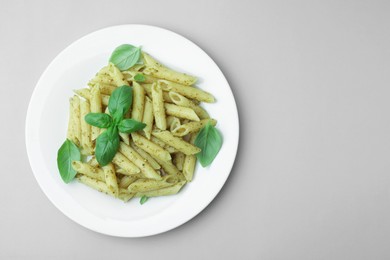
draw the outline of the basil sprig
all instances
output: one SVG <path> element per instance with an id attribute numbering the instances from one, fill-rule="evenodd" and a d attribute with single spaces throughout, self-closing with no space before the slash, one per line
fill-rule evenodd
<path id="1" fill-rule="evenodd" d="M 81 157 L 81 154 L 78 148 L 73 142 L 68 139 L 66 139 L 66 140 L 62 145 L 58 151 L 57 156 L 57 165 L 62 179 L 65 183 L 69 183 L 74 178 L 77 173 L 73 168 L 72 166 L 72 162 L 75 161 L 80 161 Z"/>
<path id="2" fill-rule="evenodd" d="M 118 150 L 120 141 L 119 132 L 126 133 L 130 133 L 141 130 L 147 125 L 133 119 L 124 119 L 124 115 L 128 112 L 132 104 L 132 88 L 126 85 L 124 85 L 114 90 L 109 100 L 108 107 L 110 114 L 100 113 L 89 113 L 83 118 L 87 123 L 93 126 L 101 128 L 107 128 L 107 130 L 100 134 L 96 140 L 95 156 L 100 165 L 104 166 L 111 162 Z M 57 155 L 57 164 L 61 177 L 65 183 L 69 183 L 74 178 L 77 173 L 72 166 L 72 161 L 81 161 L 81 156 L 79 148 L 71 141 L 67 139 L 60 148 Z"/>
<path id="3" fill-rule="evenodd" d="M 96 142 L 95 156 L 98 162 L 101 166 L 104 166 L 111 162 L 118 150 L 120 141 L 119 136 L 119 132 L 124 133 L 130 133 L 141 130 L 147 125 L 133 119 L 124 119 L 124 115 L 128 112 L 132 104 L 132 88 L 126 85 L 124 85 L 114 90 L 109 99 L 108 107 L 110 115 L 102 113 L 90 113 L 85 116 L 86 122 L 92 125 L 103 128 L 109 128 L 97 137 Z"/>
<path id="4" fill-rule="evenodd" d="M 138 62 L 141 55 L 141 48 L 128 44 L 125 44 L 118 46 L 113 52 L 109 60 L 112 63 L 118 68 L 122 71 L 126 70 L 130 68 L 136 64 Z"/>
<path id="5" fill-rule="evenodd" d="M 196 155 L 198 159 L 203 167 L 209 166 L 213 161 L 218 153 L 222 145 L 223 140 L 221 135 L 219 131 L 212 125 L 209 123 L 201 129 L 196 138 L 194 144 L 202 150 Z"/>

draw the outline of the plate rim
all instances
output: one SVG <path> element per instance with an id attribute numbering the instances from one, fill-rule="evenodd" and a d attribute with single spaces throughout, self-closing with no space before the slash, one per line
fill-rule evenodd
<path id="1" fill-rule="evenodd" d="M 28 104 L 25 122 L 25 142 L 28 159 L 30 167 L 33 173 L 34 177 L 43 193 L 56 208 L 71 220 L 83 227 L 101 234 L 118 237 L 145 237 L 160 234 L 176 228 L 191 220 L 208 207 L 221 191 L 230 175 L 236 160 L 240 138 L 239 137 L 240 128 L 239 121 L 239 116 L 237 104 L 233 92 L 227 79 L 219 67 L 211 57 L 199 46 L 189 39 L 175 32 L 158 26 L 139 24 L 124 24 L 101 28 L 89 33 L 77 39 L 68 45 L 55 56 L 47 66 L 39 78 L 35 85 Z M 130 235 L 120 234 L 113 232 L 98 230 L 89 226 L 84 225 L 74 218 L 56 201 L 54 197 L 49 196 L 47 189 L 42 181 L 35 172 L 31 154 L 33 147 L 31 147 L 31 142 L 29 134 L 29 130 L 32 124 L 31 120 L 34 102 L 37 98 L 37 89 L 51 68 L 61 56 L 74 46 L 95 34 L 107 31 L 125 28 L 129 28 L 130 27 L 142 27 L 150 29 L 163 31 L 166 33 L 172 34 L 193 45 L 206 55 L 221 74 L 223 79 L 228 87 L 233 101 L 236 114 L 234 115 L 237 122 L 237 128 L 235 141 L 233 158 L 226 175 L 219 189 L 214 190 L 213 194 L 209 196 L 206 203 L 196 210 L 196 212 L 189 217 L 178 220 L 175 224 L 170 226 L 170 227 L 152 232 L 146 232 L 136 235 L 132 234 Z"/>

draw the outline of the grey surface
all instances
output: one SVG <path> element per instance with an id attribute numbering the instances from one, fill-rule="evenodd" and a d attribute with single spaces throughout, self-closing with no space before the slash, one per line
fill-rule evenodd
<path id="1" fill-rule="evenodd" d="M 390 259 L 390 224 L 390 119 L 389 115 L 390 75 L 390 21 L 388 1 L 124 1 L 95 1 L 2 1 L 0 12 L 1 130 L 0 259 L 133 259 Z M 160 26 L 184 35 L 195 42 L 215 59 L 229 80 L 238 104 L 241 123 L 241 136 L 238 156 L 230 178 L 221 193 L 205 211 L 187 224 L 164 234 L 140 239 L 124 239 L 105 236 L 85 229 L 64 216 L 49 201 L 40 189 L 32 174 L 27 158 L 24 141 L 24 122 L 29 99 L 39 77 L 50 61 L 71 42 L 88 33 L 101 28 L 126 23 L 136 23 Z"/>

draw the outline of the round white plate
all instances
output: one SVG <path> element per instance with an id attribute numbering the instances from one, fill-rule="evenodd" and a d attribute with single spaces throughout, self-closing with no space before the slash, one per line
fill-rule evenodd
<path id="1" fill-rule="evenodd" d="M 76 41 L 60 53 L 51 63 L 42 75 L 35 88 L 28 109 L 26 121 L 26 145 L 29 159 L 34 175 L 43 191 L 55 206 L 71 219 L 85 227 L 98 232 L 114 236 L 129 237 L 139 237 L 153 235 L 170 230 L 186 222 L 198 214 L 213 200 L 224 184 L 232 168 L 237 150 L 239 134 L 238 114 L 234 98 L 227 81 L 216 64 L 203 50 L 187 39 L 173 32 L 156 27 L 143 25 L 122 25 L 96 31 Z M 197 164 L 194 180 L 188 184 L 176 195 L 149 199 L 144 205 L 140 205 L 137 198 L 126 203 L 91 189 L 75 181 L 69 184 L 63 183 L 58 172 L 56 162 L 57 151 L 65 139 L 68 119 L 69 98 L 73 95 L 72 90 L 86 87 L 88 82 L 100 68 L 106 65 L 112 51 L 118 46 L 127 43 L 141 47 L 163 63 L 170 67 L 199 77 L 199 87 L 213 94 L 218 102 L 211 104 L 203 104 L 212 117 L 218 120 L 217 128 L 221 131 L 224 140 L 222 148 L 211 166 L 204 168 Z"/>

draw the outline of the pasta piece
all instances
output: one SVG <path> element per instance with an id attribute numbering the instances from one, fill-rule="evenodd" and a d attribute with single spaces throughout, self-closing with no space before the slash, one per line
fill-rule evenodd
<path id="1" fill-rule="evenodd" d="M 200 130 L 202 128 L 208 123 L 210 123 L 214 126 L 216 125 L 217 121 L 213 119 L 203 119 L 203 120 L 196 122 L 191 122 L 184 124 L 180 125 L 173 129 L 171 129 L 172 134 L 176 136 L 180 136 L 181 137 L 186 135 L 190 133 L 196 132 Z"/>
<path id="2" fill-rule="evenodd" d="M 94 189 L 106 194 L 113 196 L 115 196 L 111 190 L 109 189 L 107 185 L 104 181 L 91 178 L 89 176 L 83 175 L 76 175 L 77 179 L 82 183 Z"/>
<path id="3" fill-rule="evenodd" d="M 170 195 L 177 194 L 184 185 L 187 182 L 185 181 L 181 181 L 169 187 L 160 189 L 158 190 L 144 192 L 140 192 L 136 193 L 135 197 L 140 197 L 145 196 L 150 197 L 165 196 Z"/>
<path id="4" fill-rule="evenodd" d="M 120 152 L 117 152 L 114 157 L 112 161 L 115 164 L 125 171 L 120 173 L 127 175 L 132 175 L 140 173 L 140 169 L 132 162 L 125 156 Z"/>
<path id="5" fill-rule="evenodd" d="M 183 163 L 183 167 L 182 172 L 187 182 L 191 182 L 193 178 L 193 176 L 195 169 L 196 165 L 196 161 L 197 159 L 195 155 L 186 155 Z M 190 142 L 192 145 L 196 139 L 197 133 L 194 133 L 191 135 Z"/>
<path id="6" fill-rule="evenodd" d="M 144 89 L 148 97 L 152 98 L 152 85 L 154 84 L 142 84 L 142 86 Z M 164 102 L 172 103 L 172 101 L 170 97 L 168 92 L 164 91 L 162 92 L 163 94 L 163 98 Z"/>
<path id="7" fill-rule="evenodd" d="M 132 68 L 128 71 L 123 71 L 122 74 L 124 75 L 125 79 L 125 80 L 134 82 L 134 76 L 135 76 L 141 72 L 137 71 L 133 71 Z M 144 76 L 145 80 L 141 83 L 150 84 L 155 82 L 159 79 L 154 77 L 153 77 L 149 75 L 144 75 L 146 74 L 140 73 Z"/>
<path id="8" fill-rule="evenodd" d="M 152 84 L 152 96 L 153 112 L 156 126 L 160 129 L 163 130 L 167 129 L 166 128 L 166 119 L 164 105 L 161 88 L 156 84 Z"/>
<path id="9" fill-rule="evenodd" d="M 158 161 L 154 160 L 152 156 L 151 156 L 146 152 L 134 144 L 134 142 L 131 142 L 131 147 L 140 155 L 149 162 L 149 163 L 153 168 L 157 170 L 161 168 L 161 166 L 156 162 Z"/>
<path id="10" fill-rule="evenodd" d="M 103 193 L 116 197 L 116 194 L 112 193 L 112 191 L 108 188 L 107 184 L 102 181 L 96 180 L 83 175 L 77 175 L 76 177 L 79 181 L 80 182 L 91 188 Z M 126 189 L 120 189 L 119 191 L 118 198 L 126 202 L 127 201 L 135 196 L 135 193 L 131 193 Z"/>
<path id="11" fill-rule="evenodd" d="M 195 121 L 199 121 L 200 120 L 196 113 L 191 108 L 178 106 L 173 104 L 165 103 L 164 105 L 166 114 L 168 115 L 175 116 L 181 118 L 187 119 Z M 160 129 L 163 130 L 165 129 Z"/>
<path id="12" fill-rule="evenodd" d="M 184 179 L 184 177 L 180 171 L 177 168 L 171 161 L 163 161 L 156 157 L 154 157 L 156 161 L 160 164 L 165 173 L 179 181 Z"/>
<path id="13" fill-rule="evenodd" d="M 91 125 L 88 124 L 84 119 L 86 115 L 90 112 L 90 106 L 88 101 L 81 101 L 80 104 L 80 118 L 81 124 L 80 122 L 81 128 L 81 144 L 82 150 L 81 152 L 85 155 L 89 155 L 93 154 L 93 147 L 91 137 Z"/>
<path id="14" fill-rule="evenodd" d="M 122 142 L 121 142 L 119 147 L 119 151 L 138 167 L 145 176 L 146 177 L 152 179 L 160 180 L 162 178 L 147 161 L 146 159 L 145 159 L 137 153 L 134 149 Z"/>
<path id="15" fill-rule="evenodd" d="M 165 79 L 186 85 L 193 85 L 197 80 L 197 78 L 193 76 L 178 72 L 168 68 L 163 65 L 159 63 L 149 55 L 147 53 L 143 53 L 143 57 L 147 66 L 143 71 L 145 74 L 150 75 L 154 77 Z"/>
<path id="16" fill-rule="evenodd" d="M 104 173 L 102 169 L 89 165 L 89 164 L 78 161 L 73 161 L 72 164 L 73 169 L 77 172 L 87 176 L 91 178 L 96 179 L 101 181 L 105 181 Z"/>
<path id="17" fill-rule="evenodd" d="M 138 121 L 142 121 L 143 114 L 144 112 L 145 100 L 145 96 L 143 87 L 140 86 L 137 82 L 133 82 L 133 104 L 132 108 L 131 117 L 132 118 Z"/>
<path id="18" fill-rule="evenodd" d="M 91 89 L 90 94 L 90 109 L 92 113 L 102 113 L 102 103 L 99 85 L 96 85 Z M 91 139 L 92 141 L 96 139 L 99 135 L 100 134 L 100 130 L 98 127 L 92 126 L 91 129 Z"/>
<path id="19" fill-rule="evenodd" d="M 107 165 L 102 167 L 104 172 L 105 177 L 105 181 L 110 191 L 117 196 L 119 195 L 119 190 L 116 176 L 115 171 L 114 165 L 111 163 L 110 163 Z"/>
<path id="20" fill-rule="evenodd" d="M 171 160 L 171 156 L 168 151 L 164 150 L 163 148 L 147 139 L 144 137 L 136 133 L 132 133 L 131 135 L 133 140 L 136 145 L 151 155 L 155 158 L 157 157 L 158 158 L 164 161 L 166 161 Z"/>
<path id="21" fill-rule="evenodd" d="M 109 66 L 108 71 L 109 69 L 109 74 L 112 78 L 114 82 L 114 84 L 118 87 L 125 85 L 129 85 L 127 81 L 125 79 L 121 72 L 114 64 L 110 63 Z"/>
<path id="22" fill-rule="evenodd" d="M 122 177 L 119 183 L 119 187 L 122 188 L 123 188 L 127 189 L 129 185 L 138 179 L 137 177 L 129 176 L 125 176 L 123 177 Z"/>
<path id="23" fill-rule="evenodd" d="M 169 187 L 172 186 L 172 183 L 166 182 L 168 181 L 160 180 L 143 179 L 139 179 L 132 183 L 128 186 L 128 190 L 132 193 L 143 192 L 149 191 L 156 190 Z"/>
<path id="24" fill-rule="evenodd" d="M 173 136 L 169 131 L 165 131 L 157 130 L 157 129 L 152 131 L 152 135 L 164 142 L 166 143 L 187 155 L 199 153 L 201 149 L 193 145 L 186 142 L 180 138 Z"/>
<path id="25" fill-rule="evenodd" d="M 146 97 L 145 100 L 145 105 L 144 109 L 143 120 L 142 120 L 146 125 L 143 131 L 148 139 L 150 139 L 153 123 L 154 118 L 153 113 L 153 106 L 152 102 L 149 97 Z"/>
<path id="26" fill-rule="evenodd" d="M 164 92 L 165 91 L 172 91 L 180 94 L 188 98 L 194 99 L 200 101 L 211 103 L 215 102 L 214 98 L 211 94 L 207 92 L 194 87 L 190 87 L 176 83 L 165 80 L 159 80 L 158 83 Z"/>
<path id="27" fill-rule="evenodd" d="M 171 131 L 181 125 L 180 120 L 176 117 L 172 116 L 168 116 L 167 119 L 167 128 L 171 129 L 169 130 Z"/>
<path id="28" fill-rule="evenodd" d="M 178 152 L 178 150 L 170 146 L 164 142 L 157 138 L 153 136 L 150 139 L 152 142 L 158 145 L 164 149 L 169 153 L 171 154 L 174 153 Z"/>
<path id="29" fill-rule="evenodd" d="M 183 169 L 184 160 L 186 155 L 184 153 L 180 152 L 176 153 L 175 152 L 173 160 L 174 164 L 179 171 L 182 171 Z"/>
<path id="30" fill-rule="evenodd" d="M 193 102 L 185 97 L 184 96 L 172 91 L 170 91 L 169 94 L 170 98 L 174 104 L 178 105 L 179 106 L 188 107 L 194 110 L 194 111 L 198 116 L 201 119 L 205 119 L 209 118 L 209 116 L 207 112 L 201 107 L 197 105 Z"/>
<path id="31" fill-rule="evenodd" d="M 76 130 L 76 125 L 79 124 L 78 119 L 76 113 L 77 113 L 76 108 L 74 97 L 69 100 L 70 101 L 69 118 L 68 123 L 67 138 L 70 140 L 75 144 L 79 146 L 79 140 L 77 135 L 78 135 L 77 131 Z"/>

